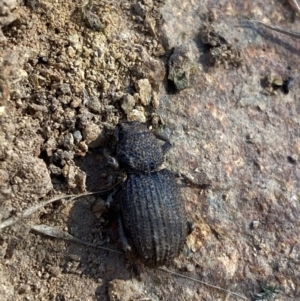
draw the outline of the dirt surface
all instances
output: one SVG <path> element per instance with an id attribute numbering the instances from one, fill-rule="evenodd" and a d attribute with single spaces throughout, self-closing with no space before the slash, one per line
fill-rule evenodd
<path id="1" fill-rule="evenodd" d="M 0 0 L 0 292 L 1 300 L 168 300 L 243 300 L 296 300 L 300 298 L 299 237 L 300 193 L 299 70 L 300 41 L 245 20 L 243 16 L 300 33 L 300 20 L 287 1 L 200 1 L 123 1 L 26 1 Z M 177 174 L 185 208 L 195 227 L 181 255 L 168 265 L 169 270 L 224 288 L 227 292 L 155 269 L 146 268 L 134 258 L 127 258 L 122 254 L 96 248 L 102 246 L 121 251 L 115 214 L 107 209 L 105 203 L 114 186 L 124 179 L 124 173 L 109 166 L 108 157 L 114 150 L 113 131 L 117 122 L 134 119 L 144 122 L 170 139 L 174 146 L 167 155 L 165 166 Z M 67 194 L 78 194 L 85 192 L 101 192 L 69 201 L 66 197 L 50 204 L 5 228 L 3 222 L 20 216 L 21 212 L 56 197 Z M 91 244 L 95 247 L 51 237 L 32 230 L 39 225 L 47 225 Z"/>

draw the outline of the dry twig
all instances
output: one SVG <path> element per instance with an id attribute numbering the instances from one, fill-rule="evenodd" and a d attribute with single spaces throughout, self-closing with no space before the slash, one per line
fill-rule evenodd
<path id="1" fill-rule="evenodd" d="M 300 7 L 296 0 L 288 0 L 288 1 L 290 4 L 294 9 L 297 15 L 300 16 Z"/>
<path id="2" fill-rule="evenodd" d="M 223 291 L 231 294 L 241 298 L 245 300 L 248 300 L 248 298 L 239 294 L 225 289 L 218 286 L 212 285 L 198 279 L 191 277 L 180 274 L 167 269 L 162 267 L 158 268 L 158 269 L 166 272 L 172 275 L 173 275 L 188 279 L 189 280 L 200 283 L 209 287 Z"/>
<path id="3" fill-rule="evenodd" d="M 39 233 L 41 233 L 48 236 L 65 240 L 78 243 L 81 244 L 96 248 L 121 254 L 125 254 L 123 252 L 109 248 L 101 246 L 96 245 L 92 243 L 87 242 L 72 235 L 64 231 L 62 231 L 54 227 L 49 226 L 47 225 L 41 224 L 39 225 L 35 225 L 31 226 L 31 229 Z"/>
<path id="4" fill-rule="evenodd" d="M 298 39 L 300 39 L 300 33 L 295 32 L 283 29 L 279 27 L 266 24 L 266 23 L 256 20 L 248 19 L 247 17 L 247 21 L 250 21 L 248 22 L 253 23 L 267 28 L 272 30 L 289 36 Z"/>
<path id="5" fill-rule="evenodd" d="M 79 196 L 73 195 L 64 195 L 57 197 L 44 202 L 38 203 L 38 204 L 27 209 L 22 212 L 17 216 L 12 217 L 8 219 L 1 223 L 0 224 L 0 231 L 5 228 L 14 224 L 21 220 L 26 218 L 33 214 L 35 212 L 49 204 L 62 199 L 66 198 L 70 198 L 74 199 Z"/>
<path id="6" fill-rule="evenodd" d="M 78 198 L 89 195 L 92 195 L 105 192 L 110 190 L 121 183 L 121 181 L 118 182 L 108 189 L 94 192 L 87 192 L 77 195 L 64 195 L 57 197 L 51 199 L 47 201 L 39 203 L 38 204 L 27 209 L 26 209 L 17 216 L 12 217 L 0 223 L 0 231 L 5 228 L 14 224 L 21 220 L 22 220 L 28 217 L 40 209 L 44 207 L 49 204 L 59 200 L 71 198 L 72 199 L 68 201 L 72 201 Z"/>
<path id="7" fill-rule="evenodd" d="M 99 191 L 97 192 L 88 192 L 77 195 L 64 195 L 50 199 L 50 200 L 36 204 L 36 205 L 26 209 L 17 216 L 12 217 L 0 223 L 0 231 L 5 228 L 14 224 L 21 220 L 22 220 L 28 217 L 37 211 L 49 204 L 59 200 L 71 198 L 70 202 L 71 201 L 72 201 L 83 196 L 91 195 L 99 193 L 104 191 Z"/>

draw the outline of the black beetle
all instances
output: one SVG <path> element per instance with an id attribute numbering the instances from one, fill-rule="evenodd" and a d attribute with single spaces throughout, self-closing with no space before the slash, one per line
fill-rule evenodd
<path id="1" fill-rule="evenodd" d="M 160 135 L 155 135 L 148 130 L 145 124 L 137 122 L 125 122 L 116 126 L 115 137 L 117 141 L 116 152 L 116 156 L 120 165 L 127 173 L 127 178 L 123 184 L 117 199 L 119 211 L 119 223 L 120 235 L 123 241 L 124 249 L 135 251 L 142 262 L 149 266 L 156 266 L 164 264 L 175 257 L 178 256 L 184 245 L 187 236 L 191 231 L 191 224 L 187 220 L 186 213 L 180 195 L 175 178 L 172 172 L 166 169 L 159 170 L 160 166 L 163 162 L 165 154 L 172 144 L 169 141 Z M 161 139 L 164 143 L 159 143 Z"/>

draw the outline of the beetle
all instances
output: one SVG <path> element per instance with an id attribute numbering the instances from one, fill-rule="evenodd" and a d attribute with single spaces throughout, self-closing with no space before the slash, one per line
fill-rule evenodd
<path id="1" fill-rule="evenodd" d="M 145 124 L 137 122 L 127 122 L 117 125 L 115 132 L 115 137 L 117 142 L 116 151 L 116 157 L 120 165 L 127 173 L 127 178 L 124 182 L 120 191 L 117 199 L 119 211 L 119 228 L 123 246 L 126 251 L 135 251 L 142 262 L 149 266 L 157 266 L 162 265 L 179 255 L 184 245 L 187 235 L 191 232 L 192 228 L 191 223 L 187 221 L 186 213 L 182 202 L 175 178 L 172 172 L 166 169 L 159 170 L 160 166 L 163 162 L 165 154 L 169 149 L 171 144 L 168 140 L 161 136 L 157 136 L 148 130 Z M 165 142 L 163 144 L 159 143 L 159 139 Z"/>

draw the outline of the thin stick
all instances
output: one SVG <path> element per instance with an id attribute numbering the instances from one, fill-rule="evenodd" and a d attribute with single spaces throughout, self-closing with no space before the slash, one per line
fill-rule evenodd
<path id="1" fill-rule="evenodd" d="M 172 271 L 165 268 L 160 267 L 157 269 L 164 271 L 173 275 L 188 279 L 189 280 L 199 283 L 200 283 L 206 286 L 223 291 L 231 294 L 241 298 L 245 300 L 250 300 L 246 297 L 231 291 L 225 289 L 214 285 L 209 284 L 205 282 L 195 278 L 183 275 Z"/>
<path id="2" fill-rule="evenodd" d="M 267 28 L 272 30 L 289 36 L 298 39 L 300 39 L 300 33 L 295 32 L 282 29 L 282 28 L 275 26 L 269 25 L 260 21 L 249 19 L 247 20 L 250 22 L 255 23 L 259 25 L 261 25 Z"/>
<path id="3" fill-rule="evenodd" d="M 296 0 L 288 0 L 288 1 L 290 4 L 294 9 L 299 16 L 300 16 L 300 7 Z"/>
<path id="4" fill-rule="evenodd" d="M 72 201 L 83 196 L 89 195 L 97 193 L 98 192 L 86 192 L 88 193 L 84 193 L 77 195 L 63 195 L 49 200 L 44 202 L 39 203 L 36 205 L 24 210 L 25 211 L 21 212 L 19 216 L 15 216 L 10 218 L 6 220 L 0 224 L 0 230 L 1 230 L 6 227 L 10 226 L 18 222 L 19 221 L 28 217 L 40 209 L 53 202 L 63 199 L 71 198 L 71 202 Z"/>
<path id="5" fill-rule="evenodd" d="M 0 230 L 1 230 L 6 227 L 10 226 L 16 223 L 20 220 L 28 217 L 35 212 L 47 205 L 53 202 L 66 198 L 70 198 L 74 199 L 80 196 L 72 195 L 63 195 L 58 197 L 57 197 L 44 202 L 42 202 L 25 210 L 22 212 L 21 212 L 19 216 L 15 216 L 10 218 L 6 220 L 0 224 Z"/>
<path id="6" fill-rule="evenodd" d="M 48 236 L 56 238 L 74 242 L 92 247 L 120 254 L 124 254 L 123 252 L 109 248 L 101 246 L 98 246 L 94 244 L 87 242 L 72 235 L 64 231 L 62 231 L 54 227 L 49 226 L 44 224 L 39 224 L 41 225 L 36 225 L 30 226 L 32 230 L 37 231 L 35 232 L 41 233 Z"/>
<path id="7" fill-rule="evenodd" d="M 72 201 L 83 196 L 91 195 L 104 192 L 105 190 L 104 191 L 90 192 L 83 193 L 78 195 L 63 195 L 49 200 L 44 202 L 39 203 L 36 205 L 24 210 L 24 211 L 20 213 L 20 215 L 12 217 L 8 219 L 1 223 L 0 224 L 0 231 L 3 229 L 16 223 L 19 221 L 28 217 L 37 211 L 49 204 L 62 199 L 71 198 L 71 202 Z"/>

